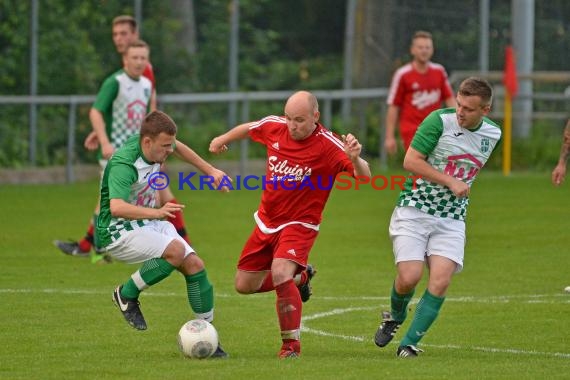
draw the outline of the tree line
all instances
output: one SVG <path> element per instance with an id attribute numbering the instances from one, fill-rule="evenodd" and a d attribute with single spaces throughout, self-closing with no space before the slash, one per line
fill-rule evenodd
<path id="1" fill-rule="evenodd" d="M 436 52 L 434 59 L 449 70 L 478 70 L 479 0 L 464 0 L 459 4 L 441 0 L 360 0 L 356 2 L 353 34 L 350 41 L 345 40 L 348 0 L 240 0 L 239 47 L 239 89 L 245 91 L 313 89 L 337 89 L 342 87 L 345 45 L 350 42 L 353 47 L 351 82 L 354 88 L 386 87 L 394 70 L 409 59 L 410 36 L 417 29 L 430 30 L 434 36 Z M 219 92 L 228 91 L 230 20 L 230 0 L 178 0 L 150 1 L 142 1 L 142 38 L 149 43 L 159 93 Z M 39 2 L 38 95 L 95 94 L 103 79 L 122 65 L 111 41 L 111 20 L 118 14 L 134 14 L 133 0 L 95 1 L 52 0 Z M 30 87 L 30 21 L 31 1 L 0 0 L 0 95 L 27 95 Z M 566 63 L 570 58 L 570 1 L 553 0 L 548 2 L 536 2 L 534 70 L 567 70 Z M 27 107 L 0 106 L 0 166 L 24 165 L 27 140 Z M 503 49 L 510 36 L 511 0 L 490 1 L 490 70 L 502 70 Z M 52 153 L 65 148 L 65 132 L 52 133 L 66 124 L 67 114 L 65 107 L 40 109 L 44 155 L 39 164 L 50 164 L 62 161 L 63 153 Z M 89 126 L 83 114 L 79 118 L 79 139 Z"/>

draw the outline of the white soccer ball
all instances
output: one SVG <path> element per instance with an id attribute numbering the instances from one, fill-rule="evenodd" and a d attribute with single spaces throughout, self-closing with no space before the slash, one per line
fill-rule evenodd
<path id="1" fill-rule="evenodd" d="M 218 335 L 217 331 L 212 324 L 204 320 L 198 319 L 187 321 L 180 329 L 178 335 L 178 340 L 179 348 L 186 357 L 197 359 L 204 359 L 209 357 L 216 351 L 218 344 Z"/>

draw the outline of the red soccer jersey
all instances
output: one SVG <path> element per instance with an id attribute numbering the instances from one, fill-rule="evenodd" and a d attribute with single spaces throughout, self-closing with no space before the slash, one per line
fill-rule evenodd
<path id="1" fill-rule="evenodd" d="M 440 108 L 444 100 L 450 98 L 453 94 L 446 72 L 443 66 L 435 63 L 428 62 L 428 70 L 424 73 L 420 73 L 414 69 L 410 62 L 397 70 L 393 77 L 387 100 L 387 105 L 394 105 L 400 107 L 399 121 L 400 119 L 400 129 L 406 131 L 415 131 L 423 120 L 433 111 Z"/>
<path id="2" fill-rule="evenodd" d="M 345 152 L 342 141 L 319 123 L 311 135 L 305 139 L 298 141 L 291 138 L 284 117 L 270 116 L 250 125 L 249 134 L 253 140 L 265 145 L 267 150 L 266 182 L 257 216 L 266 227 L 273 229 L 279 229 L 286 224 L 297 223 L 305 223 L 317 228 L 321 221 L 323 210 L 332 188 L 337 174 L 343 172 L 354 173 L 354 167 Z"/>
<path id="3" fill-rule="evenodd" d="M 152 84 L 152 88 L 155 89 L 156 87 L 155 82 L 155 78 L 152 65 L 149 61 L 148 63 L 144 70 L 142 75 L 150 80 Z"/>

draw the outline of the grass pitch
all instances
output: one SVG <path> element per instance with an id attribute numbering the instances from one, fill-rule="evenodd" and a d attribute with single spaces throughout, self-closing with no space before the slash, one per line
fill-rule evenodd
<path id="1" fill-rule="evenodd" d="M 141 333 L 129 327 L 111 301 L 112 290 L 138 268 L 124 264 L 92 265 L 89 260 L 64 256 L 51 243 L 52 239 L 83 236 L 96 197 L 97 183 L 39 186 L 1 186 L 0 249 L 3 264 L 0 279 L 0 378 L 11 379 L 189 379 L 273 379 L 462 378 L 567 378 L 570 365 L 570 295 L 562 290 L 570 284 L 568 183 L 558 189 L 551 186 L 547 174 L 516 174 L 506 178 L 497 173 L 482 173 L 473 187 L 467 225 L 466 269 L 454 278 L 439 318 L 419 345 L 426 351 L 415 362 L 395 358 L 396 343 L 410 325 L 410 316 L 392 343 L 381 350 L 372 343 L 382 309 L 388 308 L 390 288 L 395 272 L 387 228 L 397 191 L 373 191 L 369 186 L 357 191 L 333 191 L 325 213 L 320 235 L 309 259 L 319 270 L 313 282 L 313 296 L 303 309 L 302 357 L 298 360 L 280 361 L 276 356 L 280 343 L 273 293 L 247 296 L 237 295 L 232 287 L 237 257 L 254 224 L 252 214 L 258 205 L 260 193 L 253 191 L 235 191 L 229 194 L 186 190 L 176 193 L 179 200 L 187 205 L 185 213 L 194 247 L 205 260 L 216 293 L 215 324 L 230 359 L 195 361 L 184 358 L 177 349 L 176 334 L 182 324 L 193 317 L 186 300 L 184 281 L 177 273 L 143 293 L 140 303 L 150 329 Z M 425 281 L 416 291 L 415 302 L 425 289 Z"/>

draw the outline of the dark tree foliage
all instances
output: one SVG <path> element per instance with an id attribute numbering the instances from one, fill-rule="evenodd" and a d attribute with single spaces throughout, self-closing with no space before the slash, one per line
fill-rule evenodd
<path id="1" fill-rule="evenodd" d="M 240 0 L 239 51 L 239 89 L 244 91 L 314 89 L 339 89 L 342 85 L 345 24 L 347 0 Z M 220 92 L 228 90 L 230 23 L 230 0 L 172 0 L 158 1 L 142 0 L 142 38 L 151 45 L 151 57 L 157 78 L 159 93 Z M 118 14 L 134 14 L 134 0 L 97 0 L 91 1 L 52 0 L 39 2 L 38 95 L 95 94 L 104 78 L 122 65 L 111 41 L 111 20 Z M 356 41 L 355 60 L 365 56 L 365 49 L 373 49 L 387 59 L 387 65 L 369 73 L 362 86 L 381 82 L 371 77 L 377 71 L 385 77 L 400 63 L 407 61 L 410 35 L 416 30 L 423 29 L 433 32 L 436 49 L 434 60 L 443 64 L 451 74 L 455 70 L 474 70 L 478 68 L 479 28 L 479 0 L 466 0 L 459 3 L 442 0 L 400 0 L 379 8 L 375 0 L 360 0 L 359 4 L 365 8 L 372 6 L 385 17 L 394 37 L 389 48 L 371 40 L 369 35 L 355 33 L 362 41 Z M 30 90 L 30 23 L 31 1 L 0 0 L 0 95 L 27 95 Z M 570 59 L 570 2 L 563 0 L 535 1 L 535 43 L 534 70 L 568 70 L 567 63 Z M 0 105 L 0 165 L 23 165 L 27 162 L 28 139 L 28 107 Z M 65 106 L 38 107 L 38 165 L 46 165 L 63 162 L 68 111 Z M 501 70 L 503 65 L 503 49 L 510 36 L 511 20 L 511 0 L 495 0 L 490 3 L 490 70 Z M 87 116 L 89 105 L 84 105 L 78 110 L 77 153 L 82 160 L 86 157 L 80 143 L 90 128 Z M 181 39 L 190 22 L 195 31 L 195 49 L 188 49 Z M 187 20 L 175 9 L 182 4 L 193 6 L 194 20 Z M 207 123 L 205 114 L 199 122 Z M 360 28 L 360 18 L 355 25 Z"/>

